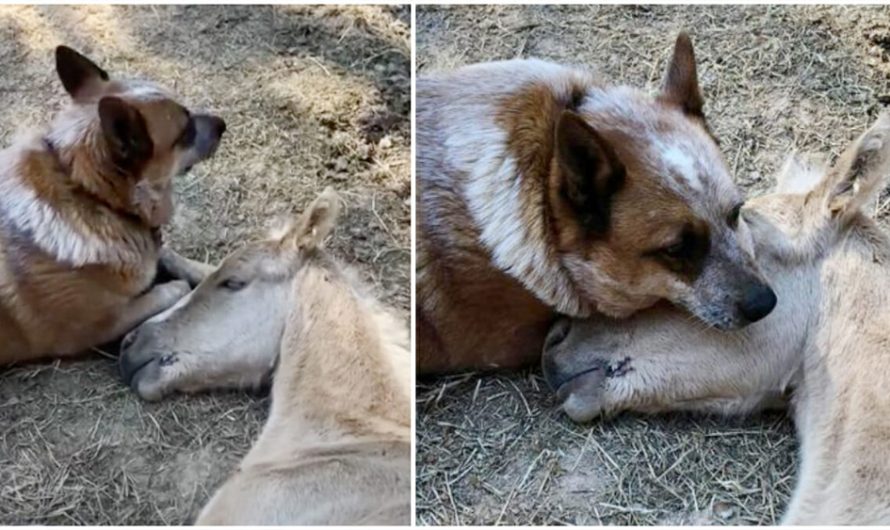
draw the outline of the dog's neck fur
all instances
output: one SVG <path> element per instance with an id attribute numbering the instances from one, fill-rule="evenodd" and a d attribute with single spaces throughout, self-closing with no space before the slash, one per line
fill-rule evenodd
<path id="1" fill-rule="evenodd" d="M 24 143 L 13 146 L 0 153 L 0 216 L 6 229 L 14 231 L 57 261 L 76 267 L 99 264 L 122 266 L 141 261 L 146 252 L 157 248 L 159 241 L 156 234 L 127 211 L 107 178 L 94 175 L 95 185 L 87 185 L 86 171 L 90 171 L 90 165 L 74 154 L 74 147 L 60 143 L 53 135 L 34 136 Z M 96 206 L 88 211 L 69 207 L 70 197 L 79 196 L 89 198 Z"/>
<path id="2" fill-rule="evenodd" d="M 453 121 L 460 130 L 445 131 L 452 152 L 472 155 L 456 162 L 467 176 L 463 184 L 463 192 L 470 214 L 480 231 L 481 244 L 490 254 L 493 265 L 517 280 L 544 303 L 561 313 L 579 317 L 588 316 L 592 311 L 592 306 L 582 298 L 561 263 L 553 243 L 547 206 L 547 183 L 553 151 L 553 143 L 537 146 L 546 156 L 546 164 L 533 164 L 518 160 L 508 149 L 511 133 L 497 117 L 497 108 L 480 109 L 478 104 L 491 105 L 492 99 L 468 101 L 468 119 Z M 534 83 L 546 87 L 555 103 L 564 107 L 578 101 L 579 91 L 582 95 L 588 87 L 596 85 L 592 77 L 582 72 L 540 61 L 534 61 L 534 78 L 518 80 L 505 79 L 501 97 L 509 97 L 524 84 Z M 552 123 L 545 119 L 534 126 L 547 128 L 532 135 L 553 141 Z"/>

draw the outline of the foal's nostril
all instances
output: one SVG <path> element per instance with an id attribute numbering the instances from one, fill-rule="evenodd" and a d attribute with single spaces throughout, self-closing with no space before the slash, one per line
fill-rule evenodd
<path id="1" fill-rule="evenodd" d="M 566 373 L 561 370 L 552 355 L 547 355 L 545 351 L 545 354 L 542 358 L 542 370 L 544 378 L 551 390 L 556 391 L 562 386 L 562 384 L 570 378 Z"/>
<path id="2" fill-rule="evenodd" d="M 777 302 L 777 298 L 773 290 L 768 286 L 764 284 L 757 284 L 747 290 L 738 306 L 739 310 L 746 320 L 753 323 L 760 320 L 768 315 L 774 308 Z"/>
<path id="3" fill-rule="evenodd" d="M 556 346 L 564 340 L 568 335 L 572 321 L 568 318 L 562 317 L 553 323 L 545 338 L 544 351 L 545 352 Z"/>
<path id="4" fill-rule="evenodd" d="M 216 123 L 215 121 L 217 137 L 220 137 L 226 132 L 227 128 L 226 124 L 224 120 L 220 118 L 216 118 Z"/>
<path id="5" fill-rule="evenodd" d="M 120 346 L 120 351 L 123 352 L 130 348 L 135 342 L 138 334 L 138 329 L 134 329 L 134 330 L 127 334 L 123 339 Z"/>

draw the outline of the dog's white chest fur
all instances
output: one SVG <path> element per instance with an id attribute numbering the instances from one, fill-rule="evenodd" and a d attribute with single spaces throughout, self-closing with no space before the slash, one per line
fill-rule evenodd
<path id="1" fill-rule="evenodd" d="M 0 155 L 0 168 L 5 167 L 5 171 L 0 172 L 0 217 L 7 228 L 25 236 L 32 244 L 58 261 L 76 267 L 97 264 L 117 264 L 141 260 L 138 253 L 131 251 L 119 243 L 105 240 L 84 220 L 66 218 L 59 210 L 46 202 L 22 179 L 17 168 L 21 151 L 14 148 Z"/>

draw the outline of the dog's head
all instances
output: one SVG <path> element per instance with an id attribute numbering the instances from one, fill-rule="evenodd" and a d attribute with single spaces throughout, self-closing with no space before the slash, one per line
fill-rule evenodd
<path id="1" fill-rule="evenodd" d="M 215 151 L 225 130 L 225 122 L 217 116 L 194 113 L 178 102 L 172 92 L 150 81 L 114 79 L 90 60 L 68 47 L 60 46 L 56 50 L 56 70 L 65 89 L 71 97 L 70 103 L 56 118 L 46 139 L 70 172 L 73 181 L 117 209 L 136 216 L 152 228 L 168 223 L 172 214 L 172 177 L 187 172 L 195 164 L 210 157 Z"/>
<path id="2" fill-rule="evenodd" d="M 683 307 L 708 324 L 723 329 L 737 328 L 767 316 L 777 299 L 755 264 L 750 234 L 739 215 L 742 198 L 734 184 L 702 111 L 703 101 L 698 85 L 691 40 L 684 33 L 678 37 L 660 96 L 651 99 L 627 87 L 604 87 L 590 90 L 574 108 L 562 111 L 555 130 L 555 162 L 548 191 L 561 260 L 578 288 L 601 312 L 620 318 L 664 298 Z"/>

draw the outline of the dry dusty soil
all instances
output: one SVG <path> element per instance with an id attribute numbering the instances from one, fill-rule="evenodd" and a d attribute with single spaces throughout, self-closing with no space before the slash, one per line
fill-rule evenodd
<path id="1" fill-rule="evenodd" d="M 795 444 L 792 427 L 782 413 L 730 420 L 684 416 L 652 417 L 625 415 L 609 421 L 576 426 L 557 411 L 538 368 L 519 373 L 496 375 L 473 374 L 418 382 L 418 523 L 423 524 L 600 524 L 773 524 L 783 511 L 795 478 Z M 417 16 L 417 62 L 420 73 L 481 61 L 532 56 L 594 68 L 608 79 L 656 91 L 677 32 L 686 29 L 694 39 L 709 123 L 718 137 L 737 182 L 751 194 L 764 193 L 773 183 L 772 176 L 792 148 L 835 154 L 870 123 L 883 103 L 890 104 L 890 7 L 527 6 L 421 7 Z"/>
<path id="2" fill-rule="evenodd" d="M 406 7 L 165 7 L 143 6 L 22 7 L 0 6 L 0 146 L 8 145 L 19 129 L 44 125 L 66 96 L 53 71 L 53 47 L 63 43 L 82 51 L 114 75 L 148 77 L 172 87 L 190 106 L 209 109 L 225 117 L 229 128 L 218 155 L 176 183 L 177 214 L 165 238 L 174 248 L 193 258 L 215 262 L 246 239 L 261 237 L 273 216 L 293 215 L 328 184 L 337 188 L 348 205 L 331 245 L 336 255 L 359 269 L 384 300 L 408 314 L 410 293 L 410 9 Z M 176 397 L 157 404 L 143 403 L 119 381 L 114 354 L 93 352 L 79 359 L 0 369 L 0 524 L 181 524 L 189 522 L 218 484 L 233 470 L 260 429 L 269 403 L 267 397 L 236 392 Z"/>

